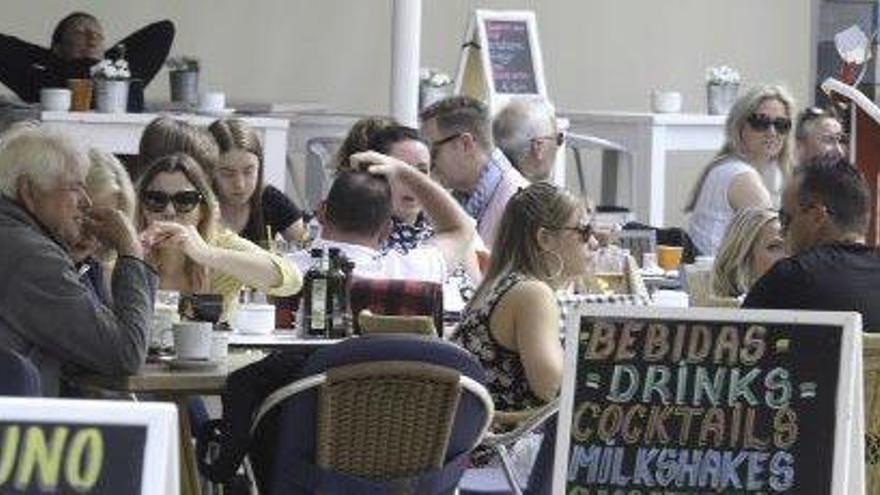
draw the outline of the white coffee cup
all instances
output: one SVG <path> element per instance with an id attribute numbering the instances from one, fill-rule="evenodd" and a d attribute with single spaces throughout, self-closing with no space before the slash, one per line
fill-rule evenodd
<path id="1" fill-rule="evenodd" d="M 40 100 L 41 106 L 44 111 L 52 111 L 65 112 L 70 110 L 71 105 L 72 93 L 70 89 L 62 88 L 44 88 L 40 90 Z"/>
<path id="2" fill-rule="evenodd" d="M 207 91 L 199 94 L 199 110 L 205 112 L 220 112 L 224 110 L 226 106 L 225 93 L 217 91 Z"/>
<path id="3" fill-rule="evenodd" d="M 213 339 L 213 324 L 210 322 L 200 322 L 187 321 L 174 324 L 172 331 L 174 336 L 174 347 L 178 359 L 193 360 L 207 360 L 211 358 Z"/>
<path id="4" fill-rule="evenodd" d="M 241 305 L 238 310 L 233 316 L 232 326 L 241 333 L 252 334 L 267 334 L 272 332 L 275 328 L 275 306 L 268 304 L 262 304 L 251 303 Z"/>
<path id="5" fill-rule="evenodd" d="M 681 111 L 682 105 L 682 97 L 681 93 L 674 91 L 667 91 L 655 90 L 651 92 L 651 108 L 654 113 L 677 113 Z"/>

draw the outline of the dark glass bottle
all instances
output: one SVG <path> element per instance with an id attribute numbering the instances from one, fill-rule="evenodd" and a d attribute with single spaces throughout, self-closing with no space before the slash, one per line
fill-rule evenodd
<path id="1" fill-rule="evenodd" d="M 330 282 L 331 316 L 331 325 L 329 331 L 329 338 L 344 338 L 349 335 L 352 323 L 351 312 L 348 295 L 348 279 L 344 270 L 345 265 L 348 261 L 346 257 L 342 255 L 339 248 L 329 248 L 330 264 L 330 269 L 329 278 Z"/>
<path id="2" fill-rule="evenodd" d="M 306 337 L 319 338 L 327 337 L 329 332 L 331 303 L 329 281 L 329 260 L 327 252 L 321 249 L 311 250 L 312 266 L 306 273 L 304 281 L 303 320 Z"/>

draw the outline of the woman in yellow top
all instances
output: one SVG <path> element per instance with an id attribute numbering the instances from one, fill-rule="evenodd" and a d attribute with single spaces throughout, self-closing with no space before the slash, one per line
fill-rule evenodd
<path id="1" fill-rule="evenodd" d="M 280 256 L 273 254 L 221 227 L 218 204 L 206 175 L 193 158 L 183 153 L 176 153 L 156 159 L 148 166 L 138 183 L 137 190 L 138 203 L 136 218 L 149 261 L 160 273 L 160 289 L 222 294 L 224 303 L 222 321 L 226 321 L 235 305 L 240 289 L 244 286 L 252 287 L 274 296 L 285 296 L 295 294 L 301 287 L 301 275 L 291 263 Z"/>

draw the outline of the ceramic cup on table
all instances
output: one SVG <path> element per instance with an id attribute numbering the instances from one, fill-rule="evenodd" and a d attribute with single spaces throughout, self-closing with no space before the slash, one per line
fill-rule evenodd
<path id="1" fill-rule="evenodd" d="M 275 306 L 268 304 L 249 303 L 241 305 L 233 316 L 232 321 L 232 325 L 235 330 L 241 333 L 248 334 L 270 334 L 275 328 L 275 316 L 276 310 Z"/>
<path id="2" fill-rule="evenodd" d="M 62 88 L 44 88 L 40 90 L 40 103 L 43 110 L 48 111 L 65 112 L 70 110 L 71 105 L 72 93 L 70 89 Z"/>
<path id="3" fill-rule="evenodd" d="M 682 96 L 680 92 L 672 91 L 667 91 L 655 90 L 651 92 L 651 108 L 654 113 L 677 113 L 681 111 L 682 105 Z"/>
<path id="4" fill-rule="evenodd" d="M 177 359 L 182 360 L 210 360 L 213 343 L 213 324 L 209 322 L 184 321 L 173 325 L 172 330 L 174 337 L 174 346 Z"/>
<path id="5" fill-rule="evenodd" d="M 220 113 L 224 111 L 226 107 L 225 93 L 216 91 L 207 91 L 200 94 L 199 96 L 198 111 L 206 113 Z"/>

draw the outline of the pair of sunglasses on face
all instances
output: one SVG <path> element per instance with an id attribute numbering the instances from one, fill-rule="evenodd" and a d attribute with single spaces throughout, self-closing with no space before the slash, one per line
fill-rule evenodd
<path id="1" fill-rule="evenodd" d="M 142 193 L 141 200 L 145 209 L 152 212 L 159 213 L 165 211 L 169 203 L 173 203 L 175 212 L 178 213 L 187 213 L 195 209 L 203 200 L 203 195 L 198 191 L 182 191 L 172 194 L 161 191 L 151 190 L 147 190 Z"/>
<path id="2" fill-rule="evenodd" d="M 790 118 L 784 117 L 772 118 L 766 115 L 754 113 L 750 115 L 747 120 L 748 123 L 751 128 L 757 131 L 765 131 L 772 127 L 780 134 L 785 134 L 792 128 L 792 122 Z"/>

